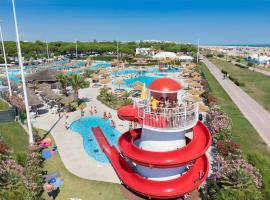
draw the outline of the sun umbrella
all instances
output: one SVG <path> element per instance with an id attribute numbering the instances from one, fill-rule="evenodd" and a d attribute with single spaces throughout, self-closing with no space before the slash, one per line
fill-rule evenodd
<path id="1" fill-rule="evenodd" d="M 99 81 L 101 82 L 100 83 L 104 84 L 108 84 L 110 81 L 110 79 L 103 79 Z"/>
<path id="2" fill-rule="evenodd" d="M 205 112 L 209 111 L 209 107 L 203 104 L 200 104 L 199 107 L 199 111 L 201 112 Z"/>
<path id="3" fill-rule="evenodd" d="M 52 100 L 57 100 L 61 99 L 61 96 L 52 92 L 51 90 L 50 93 L 46 95 L 46 98 Z"/>
<path id="4" fill-rule="evenodd" d="M 119 90 L 120 88 L 120 87 L 123 83 L 124 85 L 124 81 L 120 79 L 116 81 L 115 80 L 115 84 L 119 85 Z"/>
<path id="5" fill-rule="evenodd" d="M 200 95 L 203 91 L 195 89 L 192 89 L 188 91 L 189 94 L 196 95 Z"/>
<path id="6" fill-rule="evenodd" d="M 184 98 L 184 99 L 188 101 L 197 102 L 201 101 L 201 98 L 197 95 L 191 95 Z"/>
<path id="7" fill-rule="evenodd" d="M 65 105 L 66 105 L 74 101 L 75 99 L 74 95 L 69 95 L 71 96 L 65 96 L 61 98 L 60 103 L 61 103 Z"/>

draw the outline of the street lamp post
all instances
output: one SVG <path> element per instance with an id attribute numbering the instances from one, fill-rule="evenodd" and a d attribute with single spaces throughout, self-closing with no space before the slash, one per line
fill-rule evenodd
<path id="1" fill-rule="evenodd" d="M 31 122 L 29 108 L 27 91 L 25 79 L 24 73 L 24 69 L 22 59 L 21 49 L 19 35 L 18 27 L 17 22 L 16 12 L 14 0 L 12 0 L 13 14 L 14 18 L 14 22 L 16 34 L 17 47 L 19 66 L 20 66 L 22 83 L 23 87 L 23 91 L 24 95 L 25 106 L 27 118 L 28 131 L 29 139 L 29 143 L 32 144 L 34 143 L 34 139 L 33 135 Z"/>
<path id="2" fill-rule="evenodd" d="M 3 54 L 5 64 L 5 68 L 7 80 L 8 83 L 9 95 L 12 96 L 12 93 L 10 81 L 8 71 L 8 69 L 6 55 L 4 43 L 2 31 L 1 21 L 0 23 L 0 35 L 2 44 Z"/>

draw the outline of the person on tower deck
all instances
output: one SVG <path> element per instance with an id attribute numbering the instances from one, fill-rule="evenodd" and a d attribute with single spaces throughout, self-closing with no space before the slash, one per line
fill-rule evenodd
<path id="1" fill-rule="evenodd" d="M 151 97 L 151 104 L 152 112 L 156 113 L 159 101 L 153 97 Z"/>
<path id="2" fill-rule="evenodd" d="M 170 107 L 170 102 L 169 97 L 166 97 L 165 103 L 165 107 L 168 108 Z"/>

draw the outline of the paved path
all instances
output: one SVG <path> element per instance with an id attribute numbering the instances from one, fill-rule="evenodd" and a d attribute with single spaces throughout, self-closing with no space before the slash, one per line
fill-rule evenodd
<path id="1" fill-rule="evenodd" d="M 58 119 L 58 115 L 50 113 L 47 113 L 37 118 L 33 123 L 35 127 L 43 129 L 49 131 L 53 136 L 59 151 L 60 156 L 65 166 L 69 171 L 75 175 L 86 179 L 116 183 L 120 183 L 120 182 L 115 172 L 110 164 L 106 164 L 98 162 L 90 157 L 86 152 L 83 146 L 83 142 L 82 138 L 79 134 L 74 132 L 70 130 L 66 130 L 64 124 L 66 119 Z M 117 129 L 121 132 L 127 131 L 128 127 L 128 122 L 122 121 L 117 117 L 116 111 L 109 108 L 97 100 L 96 101 L 96 97 L 98 93 L 98 89 L 92 88 L 87 88 L 79 91 L 80 98 L 84 97 L 86 98 L 90 98 L 85 111 L 85 116 L 89 115 L 90 105 L 96 106 L 98 111 L 98 115 L 102 116 L 104 111 L 111 112 L 112 116 L 116 123 Z M 68 123 L 71 123 L 76 120 L 80 118 L 80 110 L 69 114 Z"/>
<path id="2" fill-rule="evenodd" d="M 214 76 L 220 84 L 225 90 L 243 114 L 259 133 L 269 147 L 270 147 L 270 113 L 264 109 L 264 108 L 248 95 L 239 87 L 235 85 L 232 81 L 228 80 L 223 80 L 223 75 L 219 69 L 207 59 L 208 58 L 203 57 L 203 61 Z"/>
<path id="3" fill-rule="evenodd" d="M 270 77 L 270 71 L 263 70 L 258 68 L 255 68 L 255 71 L 263 74 Z M 253 67 L 249 67 L 249 70 L 253 71 Z"/>
<path id="4" fill-rule="evenodd" d="M 270 77 L 270 71 L 268 71 L 261 69 L 257 67 L 255 67 L 255 70 L 253 67 L 249 67 L 246 65 L 245 64 L 233 61 L 232 60 L 232 64 L 235 64 L 233 65 L 238 64 L 239 64 L 244 66 L 248 68 L 249 70 L 253 71 L 254 70 L 255 71 L 263 74 Z M 228 62 L 227 60 L 223 58 L 215 57 L 216 58 L 220 60 Z"/>

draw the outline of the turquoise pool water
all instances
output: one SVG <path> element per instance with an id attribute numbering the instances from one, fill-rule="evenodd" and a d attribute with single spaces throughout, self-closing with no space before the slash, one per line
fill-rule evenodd
<path id="1" fill-rule="evenodd" d="M 110 127 L 110 121 L 109 121 L 97 116 L 91 116 L 89 117 L 85 117 L 75 121 L 70 125 L 70 129 L 78 133 L 82 136 L 84 148 L 88 155 L 92 157 L 94 159 L 100 162 L 105 163 L 109 163 L 109 162 L 106 156 L 102 151 L 99 146 L 91 129 L 92 127 L 96 127 L 98 126 L 101 128 L 110 144 L 113 145 L 117 146 L 118 139 L 120 135 L 120 132 Z"/>
<path id="2" fill-rule="evenodd" d="M 136 74 L 138 73 L 138 70 L 130 69 L 124 69 L 126 70 L 117 71 L 112 73 L 111 75 L 114 76 L 119 76 L 123 75 Z"/>
<path id="3" fill-rule="evenodd" d="M 20 77 L 16 77 L 16 76 L 21 74 L 21 71 L 19 70 L 9 70 L 9 72 L 8 72 L 10 80 L 18 82 L 19 81 L 21 81 L 21 78 Z M 30 71 L 24 70 L 24 74 L 27 75 L 29 72 Z"/>
<path id="4" fill-rule="evenodd" d="M 159 77 L 149 76 L 137 76 L 139 77 L 130 78 L 123 81 L 125 82 L 124 86 L 129 87 L 133 87 L 133 84 L 138 81 L 144 83 L 145 83 L 146 87 L 148 87 L 152 81 L 156 80 Z"/>

